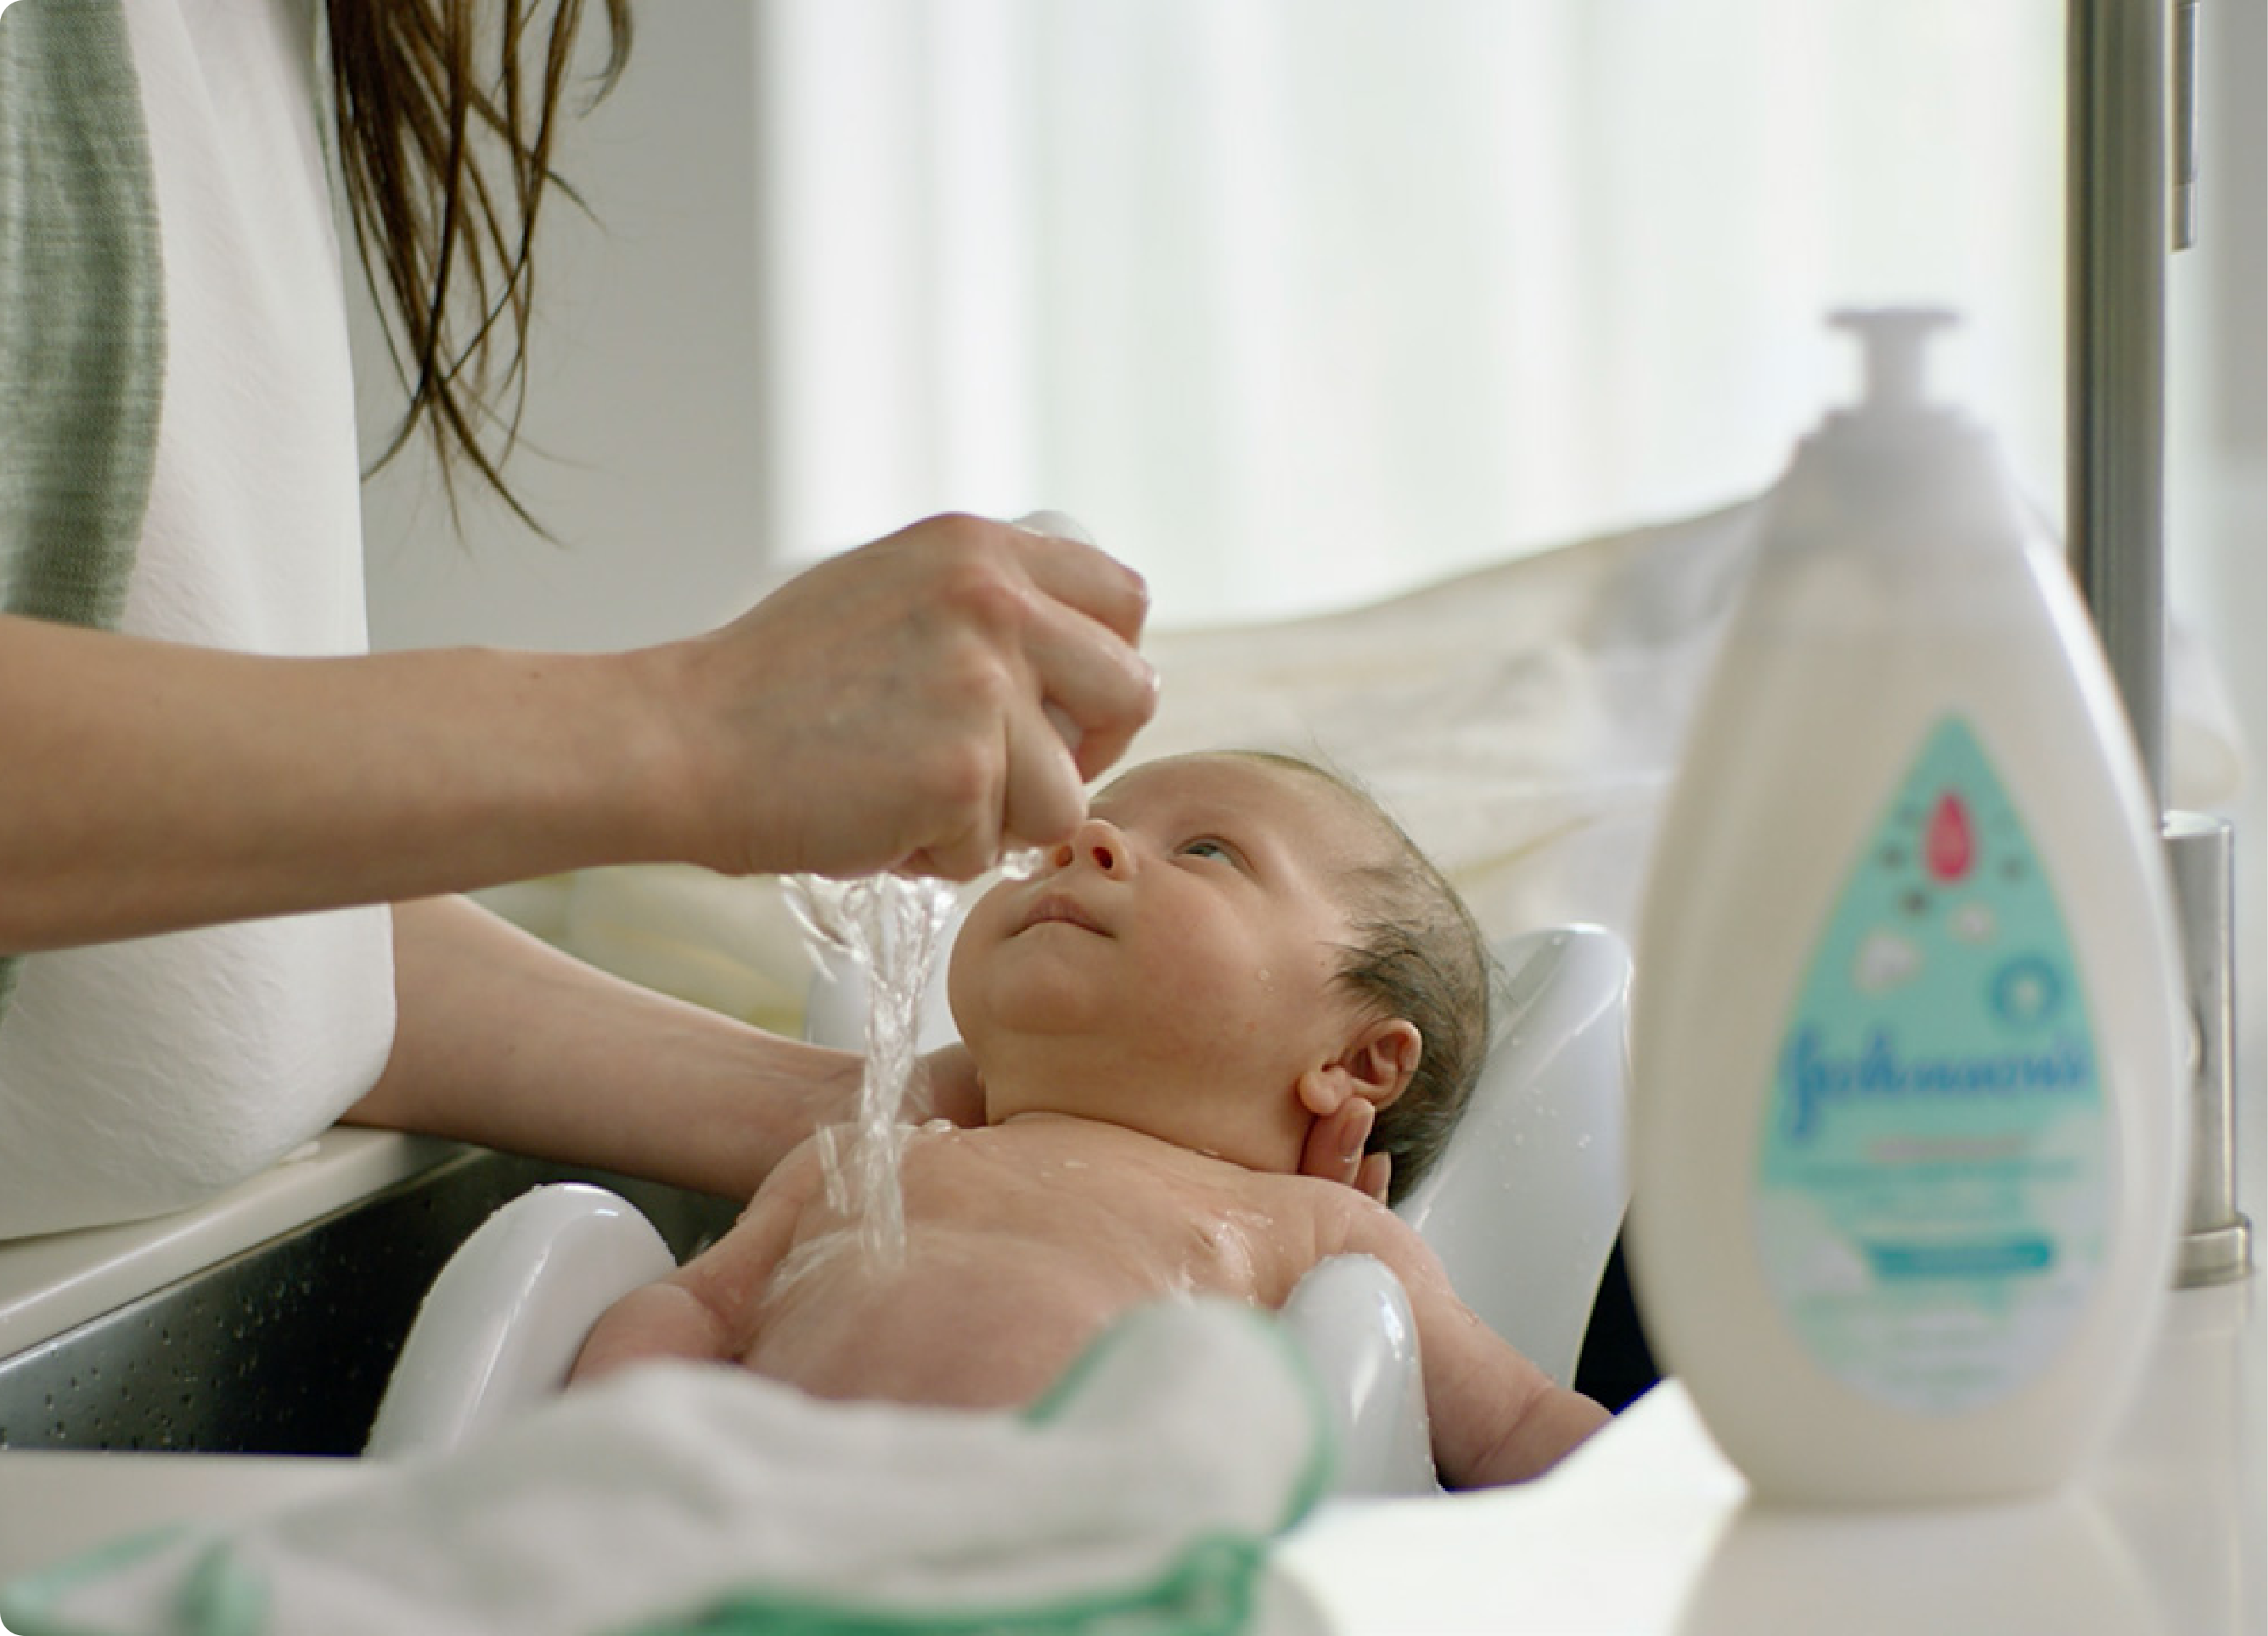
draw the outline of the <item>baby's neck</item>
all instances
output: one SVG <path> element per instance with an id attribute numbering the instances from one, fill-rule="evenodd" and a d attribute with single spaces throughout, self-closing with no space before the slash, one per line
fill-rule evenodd
<path id="1" fill-rule="evenodd" d="M 1044 1144 L 1052 1148 L 1072 1147 L 1116 1159 L 1164 1162 L 1179 1168 L 1191 1163 L 1234 1165 L 1237 1169 L 1250 1169 L 1220 1153 L 1149 1129 L 1089 1113 L 1049 1109 L 1026 1109 L 993 1122 L 989 1126 L 1014 1140 Z"/>
<path id="2" fill-rule="evenodd" d="M 1058 1122 L 1136 1137 L 1197 1156 L 1230 1162 L 1249 1170 L 1286 1172 L 1296 1169 L 1306 1129 L 1276 1130 L 1256 1110 L 1265 1098 L 1256 1092 L 1242 1098 L 1218 1086 L 1189 1086 L 1169 1083 L 1124 1086 L 1089 1079 L 996 1080 L 986 1078 L 987 1124 L 994 1126 L 1045 1130 Z"/>

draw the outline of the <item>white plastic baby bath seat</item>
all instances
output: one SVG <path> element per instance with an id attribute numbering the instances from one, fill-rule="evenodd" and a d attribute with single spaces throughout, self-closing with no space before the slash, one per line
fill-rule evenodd
<path id="1" fill-rule="evenodd" d="M 1572 1378 L 1600 1280 L 1628 1202 L 1622 1148 L 1627 1078 L 1625 1016 L 1631 962 L 1620 939 L 1599 927 L 1571 926 L 1520 934 L 1495 946 L 1505 975 L 1495 1037 L 1470 1107 L 1437 1170 L 1396 1208 L 1438 1252 L 1462 1297 L 1489 1325 L 1561 1382 Z M 669 1271 L 671 1256 L 637 1211 L 605 1190 L 571 1183 L 537 1189 L 498 1211 L 449 1261 L 419 1312 L 381 1405 L 365 1452 L 381 1456 L 444 1448 L 561 1387 L 588 1329 L 618 1297 Z M 1303 1280 L 1280 1314 L 1310 1358 L 1338 1426 L 1341 1492 L 1425 1492 L 1435 1488 L 1414 1323 L 1399 1281 L 1373 1257 L 1347 1256 L 1323 1262 Z M 865 1016 L 864 993 L 838 973 L 812 1006 L 809 1033 L 822 1043 L 855 1043 Z M 924 1050 L 951 1037 L 940 1002 L 926 1013 Z"/>
<path id="2" fill-rule="evenodd" d="M 603 1312 L 624 1293 L 667 1275 L 678 1264 L 659 1232 L 641 1212 L 617 1195 L 594 1185 L 566 1183 L 539 1186 L 500 1208 L 452 1256 L 423 1302 L 375 1418 L 364 1453 L 381 1456 L 451 1446 L 563 1388 L 584 1338 Z"/>

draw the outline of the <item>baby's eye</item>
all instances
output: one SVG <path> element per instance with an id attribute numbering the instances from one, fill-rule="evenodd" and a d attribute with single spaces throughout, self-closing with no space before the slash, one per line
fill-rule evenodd
<path id="1" fill-rule="evenodd" d="M 1179 850 L 1182 856 L 1215 859 L 1238 866 L 1241 860 L 1233 847 L 1215 837 L 1197 837 L 1184 843 Z"/>

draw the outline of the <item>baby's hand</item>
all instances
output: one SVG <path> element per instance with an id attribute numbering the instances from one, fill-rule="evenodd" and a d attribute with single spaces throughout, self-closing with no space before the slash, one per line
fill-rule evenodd
<path id="1" fill-rule="evenodd" d="M 1363 1152 L 1375 1118 L 1375 1107 L 1361 1096 L 1351 1096 L 1333 1115 L 1313 1121 L 1303 1153 L 1300 1171 L 1306 1175 L 1352 1187 L 1384 1204 L 1390 1179 L 1390 1155 Z"/>

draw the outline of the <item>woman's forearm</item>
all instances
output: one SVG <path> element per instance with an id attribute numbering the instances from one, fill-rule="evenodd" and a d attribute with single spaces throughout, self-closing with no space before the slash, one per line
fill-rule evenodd
<path id="1" fill-rule="evenodd" d="M 394 910 L 398 1023 L 393 1055 L 378 1085 L 348 1116 L 353 1122 L 440 1134 L 563 1161 L 602 1166 L 711 1193 L 747 1198 L 783 1155 L 820 1123 L 847 1116 L 856 1104 L 859 1064 L 855 1057 L 772 1036 L 718 1014 L 614 978 L 547 946 L 462 898 L 404 903 Z"/>
<path id="2" fill-rule="evenodd" d="M 232 920 L 455 891 L 571 866 L 669 855 L 673 769 L 665 708 L 639 671 L 651 656 L 549 656 L 473 650 L 336 659 L 276 659 L 226 653 L 0 616 L 0 765 L 10 770 L 0 812 L 0 952 L 26 952 Z"/>
<path id="3" fill-rule="evenodd" d="M 592 866 L 672 859 L 736 873 L 863 873 L 903 866 L 967 878 L 990 866 L 1004 845 L 1059 839 L 1085 812 L 1082 783 L 1113 761 L 1154 705 L 1154 678 L 1132 648 L 1145 606 L 1139 580 L 1089 549 L 968 518 L 939 518 L 816 566 L 711 635 L 611 655 L 551 655 L 468 649 L 313 660 L 214 652 L 0 615 L 0 954 L 112 940 L 199 925 L 423 896 Z"/>

